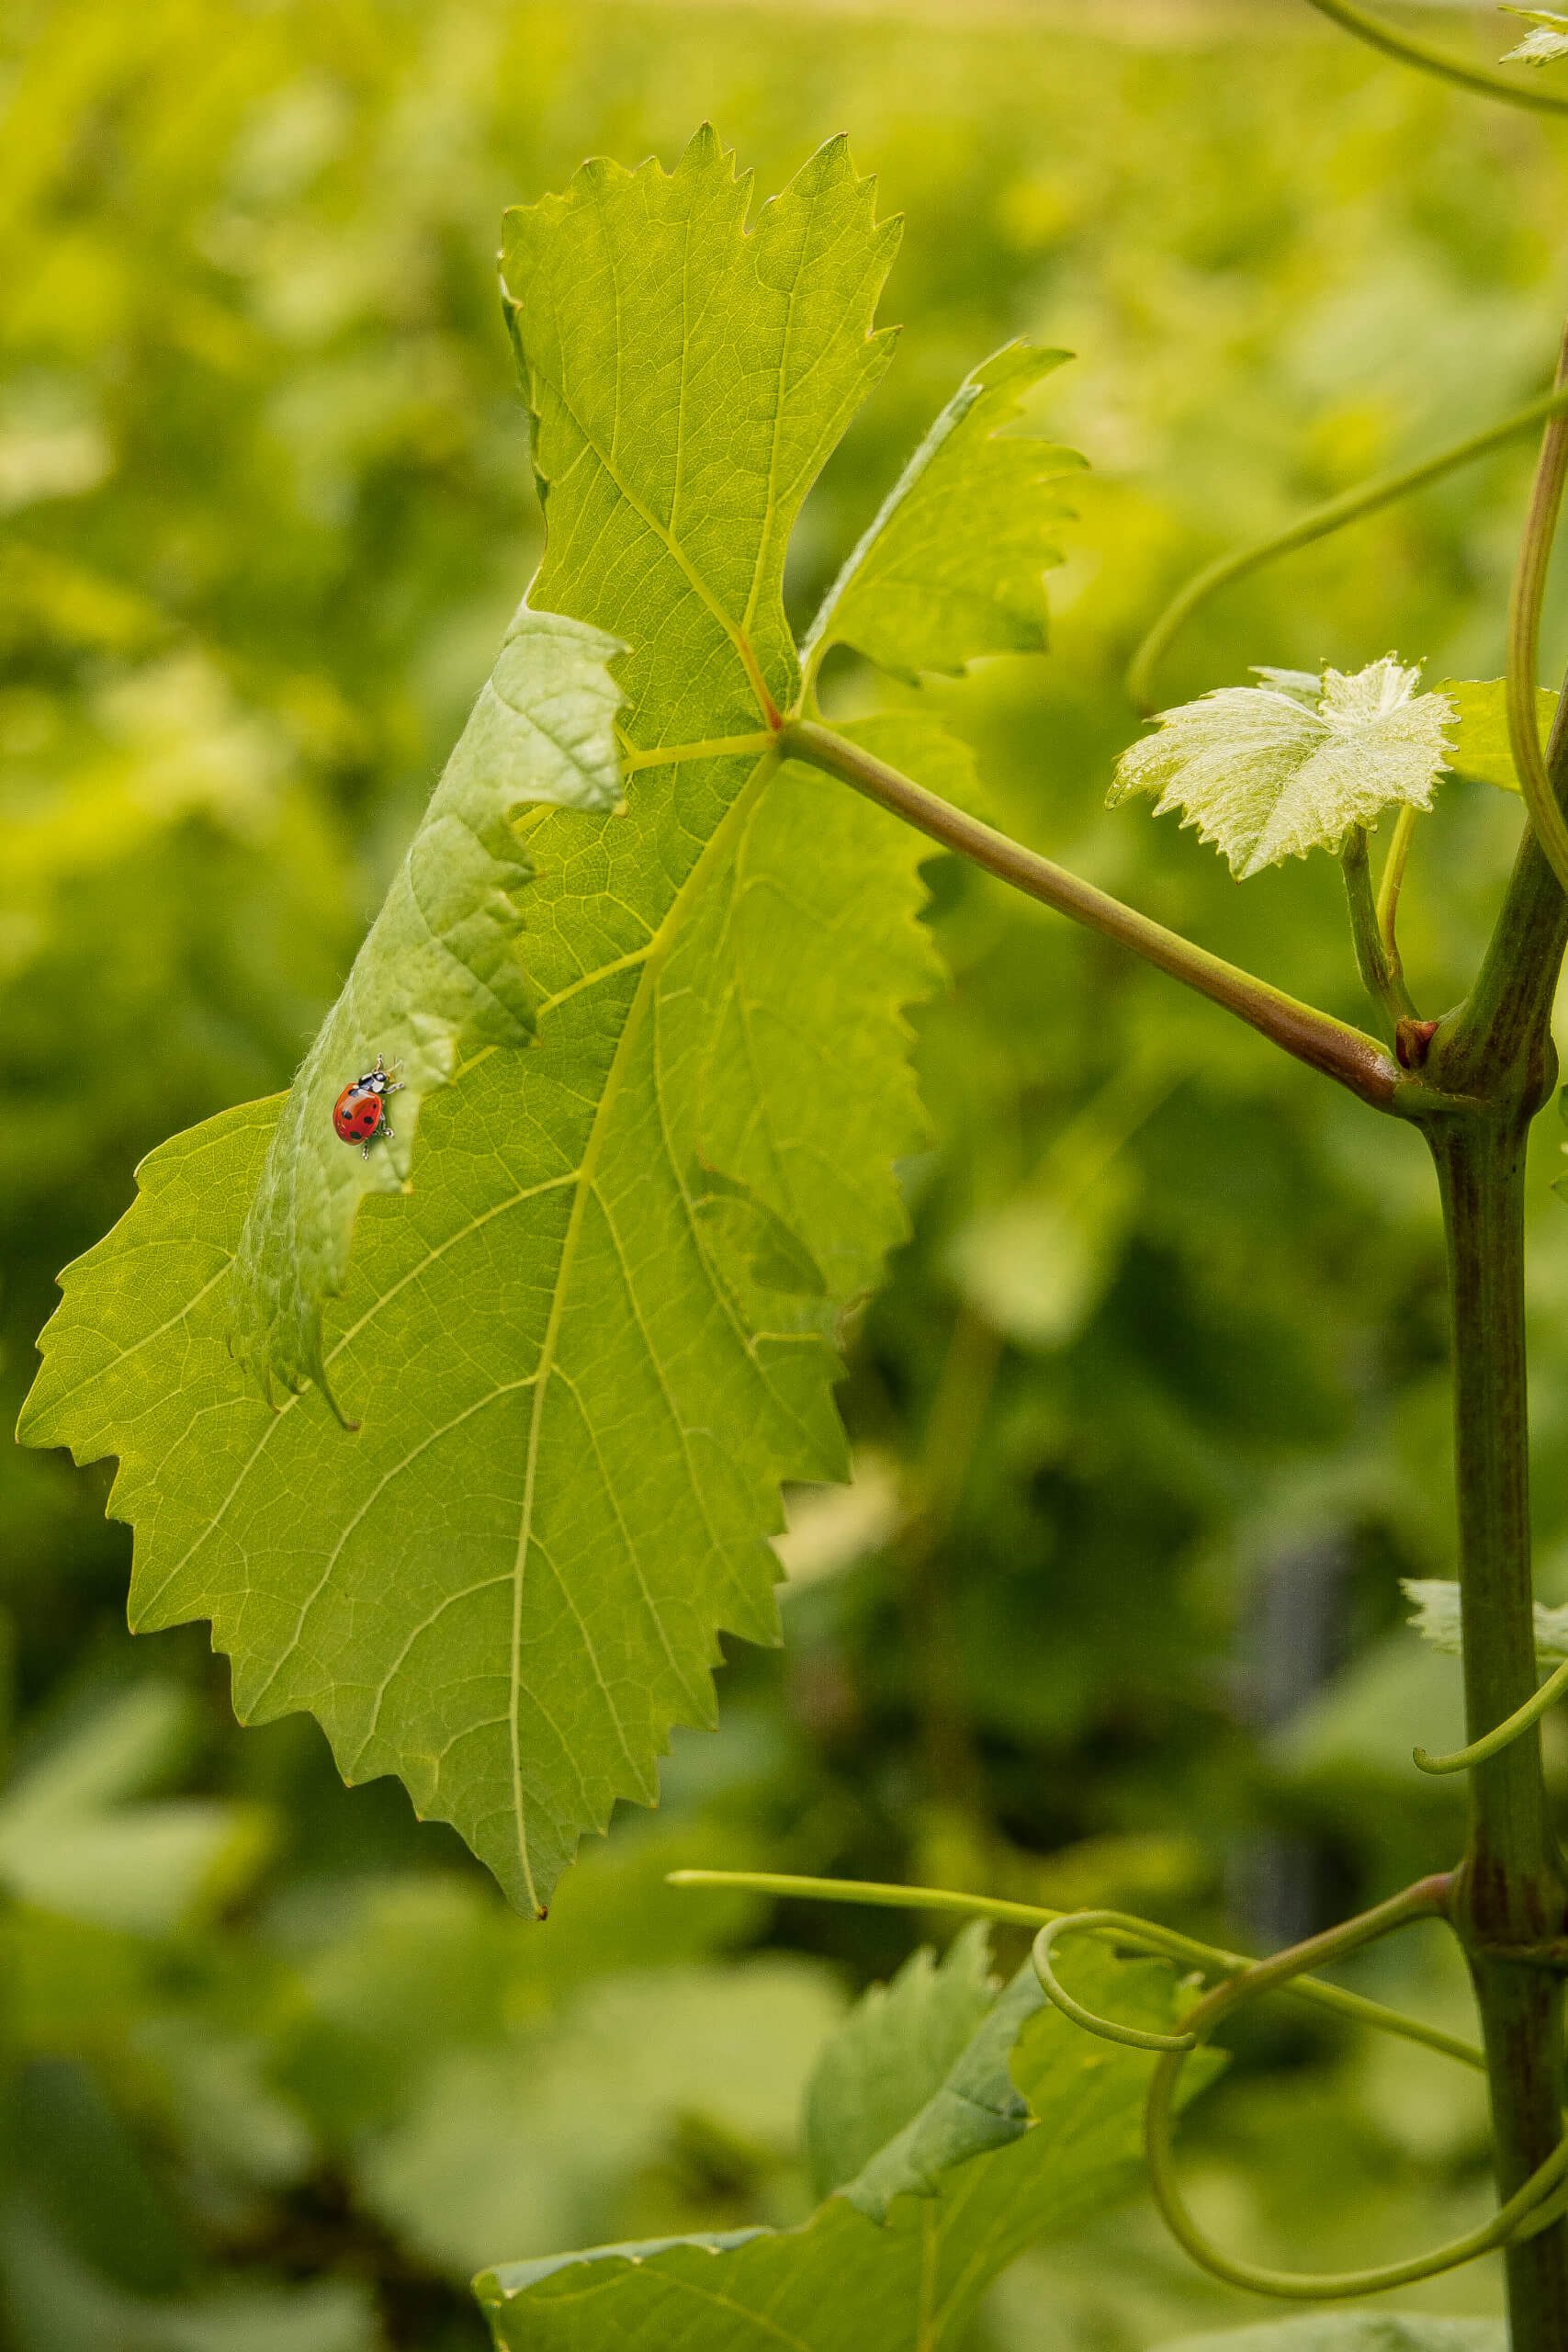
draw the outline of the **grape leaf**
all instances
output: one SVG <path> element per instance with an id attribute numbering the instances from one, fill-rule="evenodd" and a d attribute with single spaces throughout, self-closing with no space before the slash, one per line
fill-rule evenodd
<path id="1" fill-rule="evenodd" d="M 1183 2339 L 1168 2346 L 1168 2352 L 1507 2352 L 1506 2329 L 1501 2322 L 1480 2319 L 1450 2319 L 1382 2312 L 1323 2312 Z"/>
<path id="2" fill-rule="evenodd" d="M 233 1268 L 236 1351 L 256 1363 L 270 1396 L 274 1377 L 292 1391 L 315 1379 L 331 1396 L 321 1355 L 322 1304 L 342 1292 L 358 1206 L 367 1194 L 406 1190 L 422 1102 L 480 1046 L 523 1046 L 534 1029 L 528 983 L 515 949 L 530 867 L 511 819 L 527 803 L 612 809 L 621 794 L 614 718 L 622 696 L 604 664 L 625 648 L 601 630 L 523 605 L 513 618 L 500 654 L 345 983 L 286 1098 L 271 1138 Z M 332 1111 L 341 1091 L 380 1057 L 398 1073 L 398 1094 L 387 1101 L 391 1137 L 347 1149 L 333 1131 Z"/>
<path id="3" fill-rule="evenodd" d="M 525 946 L 538 1041 L 522 1055 L 479 1050 L 423 1109 L 418 1186 L 366 1204 L 342 1294 L 326 1301 L 321 1360 L 361 1427 L 345 1435 L 311 1388 L 270 1409 L 230 1356 L 226 1288 L 280 1111 L 276 1100 L 228 1113 L 151 1154 L 128 1217 L 68 1273 L 25 1425 L 29 1440 L 121 1458 L 110 1508 L 138 1526 L 131 1622 L 149 1628 L 209 1615 L 244 1720 L 310 1708 L 349 1779 L 400 1772 L 421 1811 L 453 1822 L 519 1904 L 539 1909 L 580 1838 L 626 1796 L 650 1803 L 671 1724 L 712 1722 L 718 1629 L 771 1641 L 779 1482 L 840 1476 L 843 1441 L 831 1402 L 837 1317 L 868 1289 L 906 1226 L 892 1164 L 923 1139 L 901 1007 L 933 989 L 940 973 L 919 918 L 926 842 L 818 772 L 776 762 L 766 718 L 797 678 L 780 590 L 787 529 L 812 477 L 891 348 L 870 322 L 894 240 L 836 141 L 747 227 L 748 187 L 705 132 L 672 172 L 588 165 L 567 194 L 510 218 L 504 275 L 535 424 L 549 541 L 531 601 L 625 641 L 626 815 L 539 808 L 524 818 Z"/>
<path id="4" fill-rule="evenodd" d="M 690 2352 L 942 2352 L 962 2341 L 985 2288 L 1034 2238 L 1070 2227 L 1126 2191 L 1138 2175 L 1142 2105 L 1152 2061 L 1145 2054 L 1085 2035 L 1058 2011 L 1021 1992 L 1021 1976 L 998 2000 L 1011 2008 L 1011 2084 L 1028 2109 L 1011 2143 L 979 2154 L 964 2148 L 931 2176 L 929 2194 L 898 2195 L 880 2224 L 860 2209 L 855 2184 L 825 2200 L 801 2228 L 669 2240 L 644 2246 L 610 2246 L 492 2269 L 474 2282 L 502 2352 L 664 2352 L 676 2342 Z M 1086 1950 L 1081 1978 L 1089 2003 L 1139 2024 L 1168 2027 L 1175 2005 L 1169 1972 Z M 905 2129 L 928 2143 L 935 2122 L 928 2106 Z M 980 2071 L 991 2077 L 1008 2060 L 993 2037 Z"/>
<path id="5" fill-rule="evenodd" d="M 1461 1587 L 1452 1580 L 1402 1578 L 1402 1589 L 1413 1607 L 1411 1625 L 1430 1646 L 1445 1655 L 1459 1657 L 1462 1651 Z M 1543 1666 L 1554 1666 L 1568 1657 L 1568 1606 L 1554 1606 L 1538 1601 L 1533 1605 L 1536 1657 Z"/>
<path id="6" fill-rule="evenodd" d="M 1539 66 L 1568 56 L 1568 16 L 1557 11 L 1506 5 L 1508 0 L 1503 0 L 1503 11 L 1520 19 L 1533 28 L 1516 47 L 1505 53 L 1504 62 L 1524 62 Z"/>
<path id="7" fill-rule="evenodd" d="M 195 1705 L 176 1685 L 145 1682 L 116 1695 L 0 1792 L 0 1886 L 15 1896 L 73 1918 L 145 1934 L 165 1932 L 244 1886 L 265 1859 L 268 1825 L 259 1809 L 225 1801 L 147 1795 L 176 1768 L 193 1740 Z"/>
<path id="8" fill-rule="evenodd" d="M 996 1987 L 989 1973 L 987 1929 L 982 1921 L 964 1928 L 937 1964 L 929 1947 L 919 1948 L 889 1985 L 871 1987 L 827 2045 L 807 2087 L 803 2125 L 813 2180 L 819 2198 L 848 2183 L 933 2098 L 993 2003 Z"/>
<path id="9" fill-rule="evenodd" d="M 913 681 L 923 672 L 957 673 L 980 654 L 1043 650 L 1048 639 L 1044 571 L 1063 562 L 1055 527 L 1073 512 L 1051 485 L 1086 462 L 1077 453 L 1039 438 L 1004 435 L 1032 390 L 1072 355 L 1020 342 L 1006 346 L 972 373 L 941 413 L 829 591 L 801 650 L 809 674 L 832 643 L 852 645 L 892 674 Z"/>
<path id="10" fill-rule="evenodd" d="M 1453 714 L 1441 695 L 1416 693 L 1419 673 L 1390 656 L 1354 674 L 1326 671 L 1315 703 L 1306 695 L 1303 673 L 1265 673 L 1264 686 L 1223 688 L 1158 716 L 1156 733 L 1135 741 L 1122 756 L 1111 797 L 1111 806 L 1140 794 L 1157 795 L 1156 815 L 1180 808 L 1203 840 L 1221 849 L 1238 880 L 1316 847 L 1337 847 L 1351 824 L 1368 824 L 1394 802 L 1427 809 L 1438 776 L 1450 760 L 1445 733 Z"/>
<path id="11" fill-rule="evenodd" d="M 1482 681 L 1445 679 L 1436 690 L 1451 704 L 1457 720 L 1449 763 L 1453 773 L 1518 794 L 1520 788 L 1510 743 L 1504 680 Z M 1543 746 L 1553 724 L 1560 697 L 1556 689 L 1538 688 L 1538 721 Z"/>

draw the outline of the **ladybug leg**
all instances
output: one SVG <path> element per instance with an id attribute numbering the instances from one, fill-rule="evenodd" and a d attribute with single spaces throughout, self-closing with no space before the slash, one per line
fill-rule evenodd
<path id="1" fill-rule="evenodd" d="M 384 1125 L 378 1132 L 388 1140 L 395 1139 L 395 1132 L 389 1127 Z"/>

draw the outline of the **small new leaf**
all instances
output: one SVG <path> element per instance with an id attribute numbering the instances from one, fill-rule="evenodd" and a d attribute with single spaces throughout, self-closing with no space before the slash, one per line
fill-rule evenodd
<path id="1" fill-rule="evenodd" d="M 1265 672 L 1262 686 L 1221 688 L 1157 717 L 1155 731 L 1123 752 L 1110 797 L 1112 806 L 1136 795 L 1156 795 L 1156 815 L 1177 810 L 1224 855 L 1238 880 L 1314 848 L 1337 849 L 1351 825 L 1371 825 L 1384 808 L 1400 802 L 1427 810 L 1438 775 L 1450 763 L 1450 706 L 1440 694 L 1416 692 L 1419 672 L 1390 655 L 1354 674 L 1327 670 L 1310 697 L 1306 673 Z"/>
<path id="2" fill-rule="evenodd" d="M 1502 10 L 1533 28 L 1517 46 L 1505 54 L 1504 62 L 1521 62 L 1540 66 L 1568 56 L 1568 16 L 1559 11 L 1506 5 Z"/>
<path id="3" fill-rule="evenodd" d="M 1048 638 L 1044 571 L 1063 562 L 1055 527 L 1074 513 L 1055 485 L 1086 463 L 1077 453 L 1040 438 L 1008 434 L 1031 392 L 1072 355 L 1019 342 L 1006 346 L 972 373 L 939 415 L 831 587 L 801 650 L 808 675 L 832 643 L 852 645 L 891 674 L 912 681 L 923 672 L 957 673 L 980 655 L 1043 650 Z"/>
<path id="4" fill-rule="evenodd" d="M 1451 704 L 1456 721 L 1449 765 L 1453 773 L 1517 794 L 1520 787 L 1510 742 L 1505 679 L 1484 681 L 1444 679 L 1435 690 Z M 1538 688 L 1537 705 L 1538 723 L 1543 748 L 1551 730 L 1560 698 L 1557 689 Z"/>
<path id="5" fill-rule="evenodd" d="M 534 1028 L 532 1003 L 517 946 L 522 922 L 519 901 L 534 870 L 511 820 L 531 803 L 599 811 L 615 807 L 622 788 L 614 722 L 622 694 L 604 665 L 626 649 L 600 629 L 524 605 L 515 614 L 497 660 L 343 989 L 283 1102 L 235 1258 L 231 1284 L 236 1352 L 254 1365 L 270 1396 L 274 1382 L 296 1393 L 314 1379 L 330 1396 L 321 1341 L 323 1304 L 343 1291 L 359 1204 L 367 1193 L 406 1191 L 421 1104 L 430 1092 L 451 1082 L 459 1062 L 481 1046 L 525 1045 Z M 399 1074 L 399 1091 L 388 1100 L 392 1139 L 378 1137 L 367 1150 L 345 1146 L 333 1131 L 333 1106 L 343 1089 L 380 1057 Z"/>

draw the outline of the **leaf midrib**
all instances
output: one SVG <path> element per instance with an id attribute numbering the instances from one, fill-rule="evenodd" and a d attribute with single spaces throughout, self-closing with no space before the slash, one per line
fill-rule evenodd
<path id="1" fill-rule="evenodd" d="M 530 1863 L 521 1772 L 521 1638 L 524 1588 L 532 1534 L 543 1416 L 578 1246 L 604 1141 L 626 1074 L 630 1050 L 646 1020 L 655 984 L 691 901 L 776 763 L 776 752 L 772 747 L 759 758 L 677 891 L 649 944 L 575 1177 L 574 1196 L 553 1285 L 550 1308 L 536 1369 L 523 1504 L 514 1562 L 508 1728 L 517 1849 L 528 1902 L 536 1916 L 543 1916 Z"/>

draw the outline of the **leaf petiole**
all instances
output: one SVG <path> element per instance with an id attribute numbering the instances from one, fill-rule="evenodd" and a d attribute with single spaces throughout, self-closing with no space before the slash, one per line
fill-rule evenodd
<path id="1" fill-rule="evenodd" d="M 1032 898 L 1129 949 L 1190 988 L 1228 1010 L 1297 1058 L 1337 1080 L 1374 1108 L 1400 1113 L 1426 1106 L 1422 1090 L 1412 1091 L 1397 1063 L 1376 1040 L 1224 960 L 942 799 L 845 738 L 812 721 L 785 721 L 778 741 L 782 756 L 806 762 L 835 775 L 913 826 Z"/>

